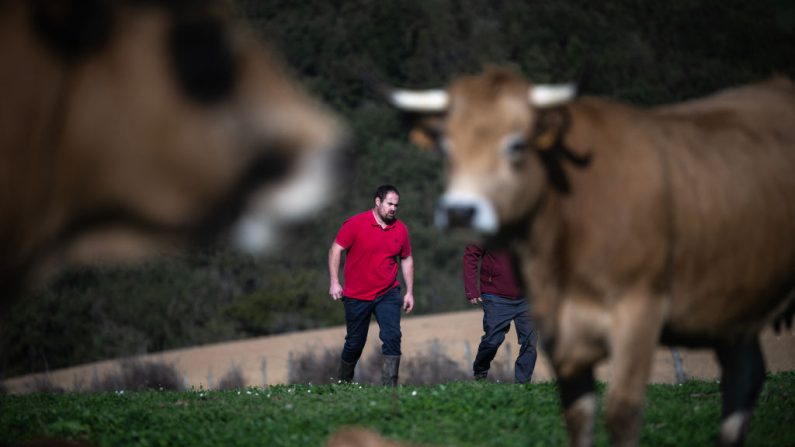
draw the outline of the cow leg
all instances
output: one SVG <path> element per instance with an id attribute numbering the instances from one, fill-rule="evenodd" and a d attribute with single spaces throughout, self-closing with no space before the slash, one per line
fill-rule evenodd
<path id="1" fill-rule="evenodd" d="M 611 333 L 612 377 L 606 394 L 605 403 L 605 419 L 612 444 L 616 446 L 632 446 L 637 445 L 642 426 L 645 394 L 662 325 L 664 305 L 664 300 L 641 294 L 626 297 L 617 303 L 614 312 L 614 324 Z"/>
<path id="2" fill-rule="evenodd" d="M 722 397 L 722 420 L 721 427 L 717 442 L 718 446 L 738 446 L 742 444 L 747 431 L 751 416 L 752 410 L 762 388 L 765 376 L 765 364 L 757 336 L 743 340 L 738 343 L 722 344 L 716 348 L 716 354 L 722 369 L 722 373 L 720 386 Z"/>
<path id="3" fill-rule="evenodd" d="M 558 384 L 561 401 L 564 411 L 569 438 L 569 445 L 573 447 L 588 447 L 593 445 L 593 434 L 597 410 L 597 402 L 594 377 L 592 368 L 588 368 L 585 372 L 571 378 L 563 379 L 558 379 Z"/>
<path id="4" fill-rule="evenodd" d="M 541 338 L 550 357 L 557 378 L 569 439 L 570 446 L 591 446 L 594 442 L 594 428 L 597 415 L 597 399 L 595 391 L 594 365 L 607 356 L 606 336 L 610 315 L 590 297 L 570 295 L 560 304 L 558 314 L 559 321 L 558 330 L 545 337 L 542 332 Z"/>

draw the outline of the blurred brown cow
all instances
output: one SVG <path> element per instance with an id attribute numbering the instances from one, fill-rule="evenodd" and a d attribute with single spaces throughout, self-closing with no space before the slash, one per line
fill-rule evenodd
<path id="1" fill-rule="evenodd" d="M 277 59 L 235 18 L 230 4 L 224 1 L 0 0 L 0 291 L 4 305 L 40 274 L 69 263 L 135 259 L 158 250 L 177 248 L 211 237 L 227 227 L 239 247 L 257 252 L 268 246 L 279 227 L 322 206 L 330 187 L 330 164 L 342 134 L 338 121 L 294 85 Z"/>
<path id="2" fill-rule="evenodd" d="M 706 98 L 648 109 L 593 97 L 574 99 L 573 85 L 533 85 L 510 71 L 492 70 L 481 75 L 458 78 L 447 90 L 390 92 L 391 101 L 401 109 L 424 115 L 414 134 L 427 135 L 421 141 L 437 140 L 446 154 L 449 171 L 448 188 L 440 202 L 437 218 L 441 226 L 460 224 L 512 245 L 519 259 L 545 346 L 558 378 L 571 444 L 591 446 L 597 409 L 593 371 L 596 363 L 611 356 L 612 377 L 606 398 L 606 420 L 613 444 L 636 445 L 640 433 L 645 391 L 657 342 L 713 347 L 722 368 L 723 419 L 718 443 L 735 446 L 743 441 L 752 410 L 763 383 L 765 368 L 757 337 L 761 328 L 792 309 L 795 273 L 795 84 L 782 76 L 761 83 L 730 89 Z"/>

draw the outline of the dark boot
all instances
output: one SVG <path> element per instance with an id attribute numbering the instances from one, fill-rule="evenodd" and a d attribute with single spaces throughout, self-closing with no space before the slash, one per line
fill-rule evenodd
<path id="1" fill-rule="evenodd" d="M 396 387 L 398 380 L 398 374 L 401 355 L 383 355 L 382 374 L 382 385 L 390 387 Z"/>
<path id="2" fill-rule="evenodd" d="M 342 382 L 349 383 L 353 380 L 356 362 L 350 363 L 345 361 L 341 359 L 339 368 L 338 373 L 338 380 Z"/>

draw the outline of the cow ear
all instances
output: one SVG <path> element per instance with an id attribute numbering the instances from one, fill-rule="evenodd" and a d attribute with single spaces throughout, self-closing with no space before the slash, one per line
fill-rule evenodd
<path id="1" fill-rule="evenodd" d="M 410 133 L 408 138 L 410 142 L 424 150 L 431 150 L 437 146 L 436 140 L 426 130 L 419 127 L 413 128 Z"/>
<path id="2" fill-rule="evenodd" d="M 538 116 L 532 138 L 533 145 L 536 149 L 543 150 L 549 150 L 557 147 L 568 124 L 567 114 L 561 106 L 556 108 L 545 110 L 540 110 Z"/>
<path id="3" fill-rule="evenodd" d="M 409 118 L 412 122 L 410 126 L 411 130 L 408 138 L 410 142 L 424 150 L 440 150 L 440 143 L 443 133 L 443 115 L 415 115 Z"/>

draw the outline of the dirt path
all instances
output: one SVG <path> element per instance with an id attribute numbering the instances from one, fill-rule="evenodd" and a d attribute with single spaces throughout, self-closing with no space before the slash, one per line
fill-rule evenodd
<path id="1" fill-rule="evenodd" d="M 256 386 L 287 383 L 289 356 L 312 350 L 319 352 L 328 349 L 335 353 L 341 349 L 345 331 L 343 326 L 332 328 L 258 338 L 170 351 L 138 357 L 137 359 L 162 362 L 174 365 L 183 375 L 187 386 L 211 388 L 233 367 L 239 368 L 243 374 L 247 385 Z M 447 356 L 459 363 L 468 372 L 481 335 L 481 310 L 433 315 L 404 317 L 402 324 L 404 361 L 427 350 L 435 343 L 442 347 Z M 769 371 L 795 370 L 795 331 L 791 330 L 778 336 L 769 331 L 762 333 L 762 344 Z M 52 382 L 65 389 L 72 389 L 117 368 L 118 360 L 110 360 L 81 365 L 50 372 L 49 377 Z M 719 374 L 712 352 L 701 350 L 680 349 L 685 373 L 689 378 L 714 379 Z M 655 383 L 674 383 L 676 379 L 671 352 L 668 348 L 658 348 L 651 381 Z M 508 355 L 519 353 L 515 333 L 511 329 L 496 359 L 506 361 Z M 31 380 L 36 380 L 37 374 L 6 380 L 5 385 L 10 392 L 25 392 Z M 539 357 L 533 381 L 549 381 L 553 376 L 543 351 Z M 370 328 L 365 355 L 379 345 L 377 326 L 373 324 Z M 597 378 L 606 381 L 610 379 L 609 365 L 604 364 L 597 369 Z"/>

